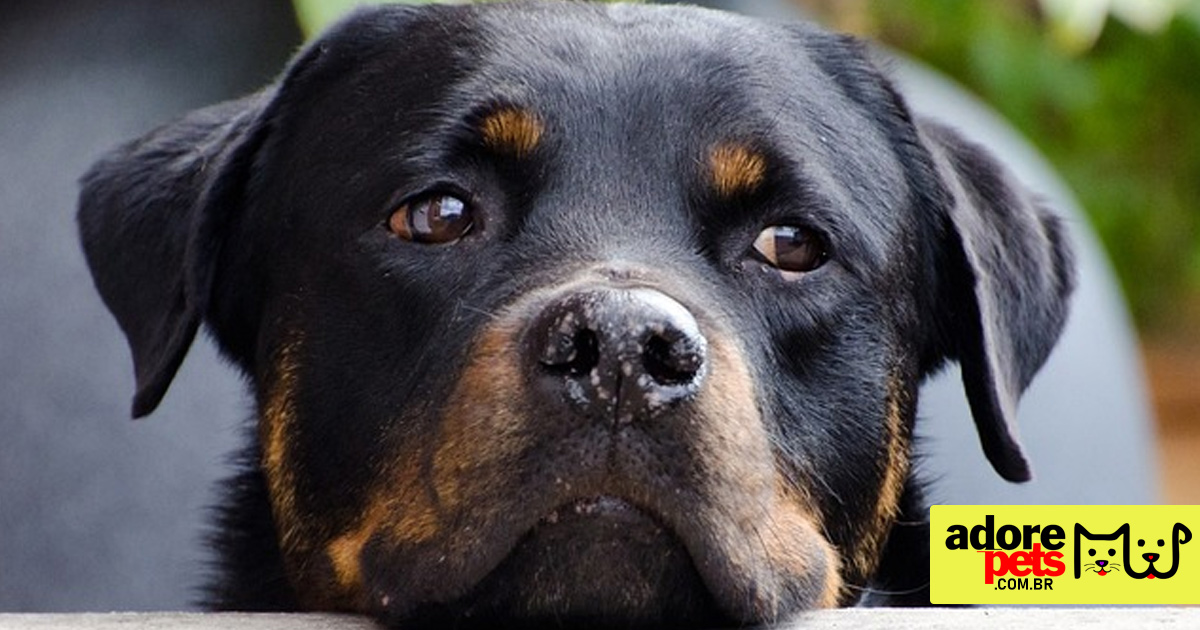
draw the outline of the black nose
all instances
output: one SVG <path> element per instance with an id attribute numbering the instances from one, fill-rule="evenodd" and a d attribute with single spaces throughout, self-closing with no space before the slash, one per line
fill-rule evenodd
<path id="1" fill-rule="evenodd" d="M 534 320 L 529 329 L 529 349 L 547 393 L 566 400 L 589 416 L 626 423 L 638 418 L 649 417 L 664 409 L 692 398 L 697 394 L 706 372 L 707 343 L 694 317 L 683 305 L 661 292 L 645 288 L 624 289 L 598 288 L 568 295 L 552 303 Z"/>
<path id="2" fill-rule="evenodd" d="M 1107 561 L 1103 560 L 1099 560 L 1095 563 L 1099 566 L 1103 568 L 1107 565 Z"/>
<path id="3" fill-rule="evenodd" d="M 1153 553 L 1146 553 L 1142 555 L 1145 560 L 1149 562 L 1154 562 L 1159 558 L 1159 554 Z"/>

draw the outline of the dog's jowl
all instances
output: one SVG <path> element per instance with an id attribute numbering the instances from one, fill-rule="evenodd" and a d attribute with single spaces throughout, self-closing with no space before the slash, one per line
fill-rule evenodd
<path id="1" fill-rule="evenodd" d="M 209 594 L 216 609 L 361 611 L 400 625 L 712 626 L 769 622 L 806 609 L 867 603 L 928 603 L 925 513 L 910 446 L 919 383 L 949 360 L 958 361 L 983 451 L 1000 475 L 1018 482 L 1030 476 L 1014 425 L 1018 397 L 1048 355 L 1062 326 L 1072 285 L 1071 255 L 1060 223 L 986 153 L 953 130 L 914 117 L 860 42 L 805 25 L 768 23 L 701 9 L 566 3 L 362 9 L 304 48 L 275 83 L 255 95 L 192 113 L 112 152 L 84 176 L 79 215 L 83 244 L 100 292 L 129 339 L 137 378 L 134 416 L 154 411 L 202 323 L 252 386 L 258 416 L 245 467 L 230 483 L 216 544 L 222 569 Z"/>

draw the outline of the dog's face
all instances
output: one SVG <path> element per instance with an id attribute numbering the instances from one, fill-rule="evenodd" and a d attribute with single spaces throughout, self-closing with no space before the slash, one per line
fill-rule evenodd
<path id="1" fill-rule="evenodd" d="M 1154 539 L 1137 538 L 1136 550 L 1130 554 L 1132 536 L 1127 534 L 1124 551 L 1124 557 L 1130 576 L 1140 579 L 1168 579 L 1174 576 L 1179 568 L 1181 545 L 1190 542 L 1192 535 L 1191 530 L 1181 523 L 1174 523 L 1169 537 Z M 1140 572 L 1136 567 L 1144 562 L 1147 567 Z"/>
<path id="2" fill-rule="evenodd" d="M 1069 257 L 1057 224 L 982 151 L 943 128 L 915 121 L 857 43 L 804 26 L 779 26 L 697 9 L 562 4 L 379 9 L 358 13 L 303 51 L 278 84 L 253 97 L 196 113 L 110 155 L 85 178 L 80 222 L 98 287 L 132 342 L 138 379 L 135 416 L 155 408 L 202 320 L 252 380 L 259 409 L 258 456 L 285 574 L 300 608 L 369 611 L 393 620 L 437 617 L 618 622 L 760 622 L 800 609 L 853 603 L 876 569 L 909 477 L 910 437 L 919 380 L 947 359 L 959 360 L 984 449 L 1001 474 L 1019 480 L 1029 475 L 1011 427 L 1016 398 L 1048 354 L 1061 326 L 1071 282 Z"/>

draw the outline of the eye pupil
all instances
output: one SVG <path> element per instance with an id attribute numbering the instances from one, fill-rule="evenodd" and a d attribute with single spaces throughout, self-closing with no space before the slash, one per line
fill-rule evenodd
<path id="1" fill-rule="evenodd" d="M 819 234 L 810 229 L 796 226 L 770 226 L 763 230 L 755 240 L 754 249 L 757 256 L 769 264 L 783 271 L 796 272 L 806 272 L 814 270 L 822 265 L 826 258 L 825 246 Z"/>
<path id="2" fill-rule="evenodd" d="M 474 225 L 469 207 L 460 199 L 447 195 L 430 195 L 402 204 L 393 214 L 389 222 L 390 229 L 402 239 L 421 243 L 450 243 L 462 238 Z"/>

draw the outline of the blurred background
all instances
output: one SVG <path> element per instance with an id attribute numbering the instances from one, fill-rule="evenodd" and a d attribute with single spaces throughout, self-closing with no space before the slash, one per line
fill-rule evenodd
<path id="1" fill-rule="evenodd" d="M 145 422 L 128 421 L 133 371 L 123 336 L 95 293 L 78 247 L 74 221 L 76 180 L 103 152 L 191 109 L 250 92 L 271 81 L 301 42 L 355 3 L 339 0 L 3 0 L 0 14 L 0 611 L 151 610 L 192 608 L 206 575 L 205 522 L 252 411 L 236 374 L 217 358 L 208 340 L 198 340 L 160 409 Z M 897 57 L 890 68 L 915 110 L 952 122 L 993 150 L 1024 180 L 1066 215 L 1081 253 L 1081 283 L 1071 321 L 1058 348 L 1021 403 L 1020 420 L 1038 479 L 1020 487 L 1002 483 L 983 463 L 953 368 L 923 388 L 920 426 L 929 457 L 922 465 L 940 501 L 954 503 L 1200 503 L 1200 72 L 1200 0 L 715 0 L 704 4 L 773 17 L 805 16 L 881 43 Z"/>

